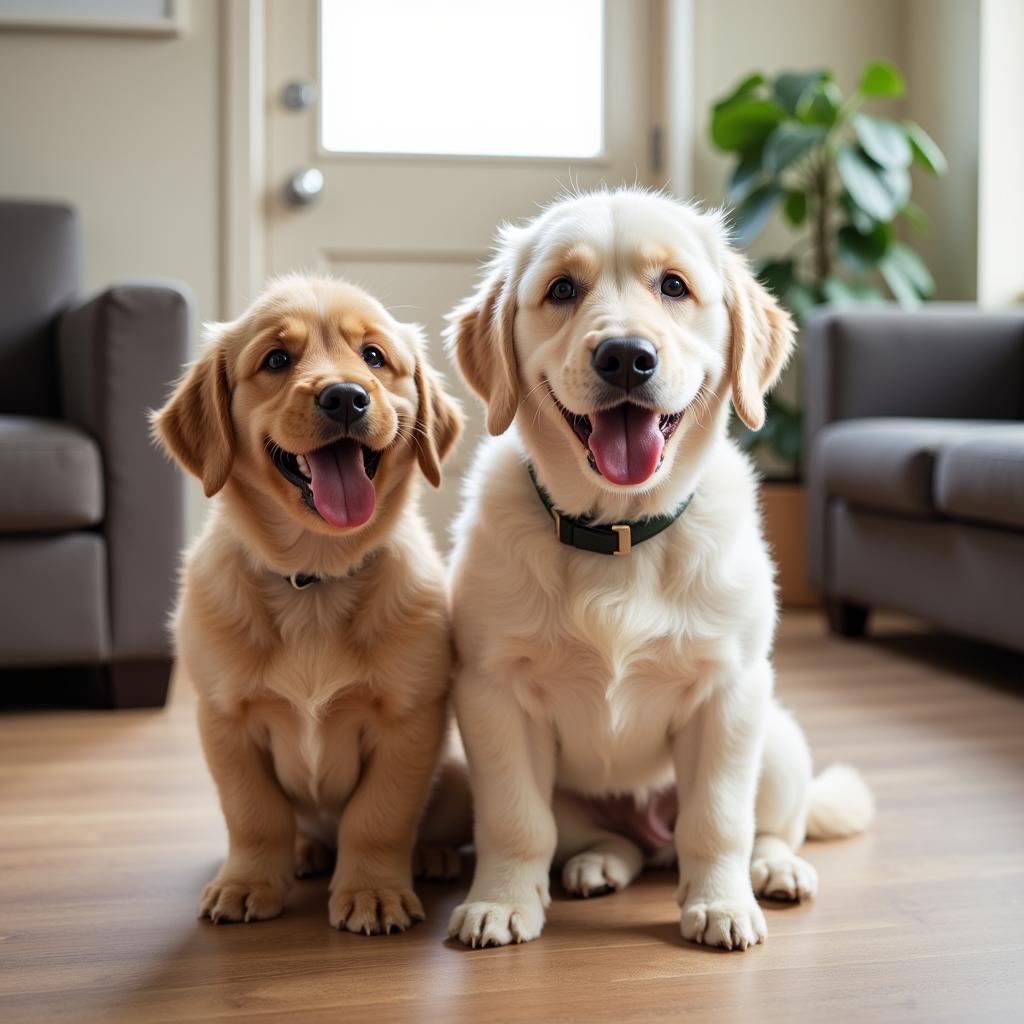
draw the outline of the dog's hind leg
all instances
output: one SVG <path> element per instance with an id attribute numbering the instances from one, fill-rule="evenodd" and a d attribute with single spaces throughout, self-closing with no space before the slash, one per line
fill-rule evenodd
<path id="1" fill-rule="evenodd" d="M 609 894 L 625 888 L 641 873 L 644 863 L 644 852 L 628 838 L 600 827 L 589 813 L 585 802 L 569 793 L 556 792 L 552 803 L 559 835 L 554 862 L 562 865 L 562 882 L 565 889 L 574 896 L 587 897 Z"/>
<path id="2" fill-rule="evenodd" d="M 811 757 L 807 743 L 801 729 L 789 713 L 776 704 L 770 710 L 756 805 L 756 834 L 751 863 L 751 880 L 757 897 L 794 902 L 815 896 L 818 884 L 817 873 L 811 865 L 796 854 L 805 837 L 811 778 Z"/>

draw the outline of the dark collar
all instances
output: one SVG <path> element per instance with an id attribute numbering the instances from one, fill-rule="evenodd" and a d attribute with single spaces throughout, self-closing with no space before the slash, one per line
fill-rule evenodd
<path id="1" fill-rule="evenodd" d="M 303 590 L 313 585 L 323 582 L 324 578 L 314 574 L 295 573 L 281 577 L 286 581 L 296 590 Z M 377 557 L 381 549 L 378 548 L 370 551 L 359 563 L 349 568 L 342 577 L 327 577 L 328 580 L 333 579 L 350 578 L 363 570 Z"/>
<path id="2" fill-rule="evenodd" d="M 561 543 L 582 550 L 613 556 L 630 554 L 632 547 L 661 533 L 681 516 L 692 500 L 692 494 L 681 503 L 674 512 L 637 521 L 631 521 L 609 525 L 590 525 L 588 521 L 571 517 L 557 510 L 537 478 L 533 466 L 529 463 L 528 468 L 532 482 L 542 503 L 555 522 L 557 537 Z"/>

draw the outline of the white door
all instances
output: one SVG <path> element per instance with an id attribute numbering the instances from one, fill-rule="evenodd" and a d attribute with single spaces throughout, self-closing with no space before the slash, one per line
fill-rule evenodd
<path id="1" fill-rule="evenodd" d="M 330 0 L 269 0 L 266 7 L 267 264 L 271 274 L 302 268 L 336 273 L 370 289 L 400 320 L 422 323 L 430 337 L 431 357 L 469 413 L 468 433 L 446 467 L 446 486 L 425 501 L 438 541 L 447 546 L 449 520 L 457 505 L 458 481 L 483 426 L 477 402 L 462 389 L 441 348 L 443 315 L 470 292 L 499 222 L 527 217 L 565 188 L 650 180 L 652 25 L 648 0 Z M 295 201 L 321 185 L 319 193 L 306 205 Z"/>

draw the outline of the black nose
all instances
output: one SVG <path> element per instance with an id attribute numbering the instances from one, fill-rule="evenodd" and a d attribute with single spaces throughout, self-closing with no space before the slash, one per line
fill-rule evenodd
<path id="1" fill-rule="evenodd" d="M 592 356 L 592 365 L 600 377 L 610 384 L 628 391 L 641 385 L 653 376 L 658 366 L 657 352 L 652 342 L 637 336 L 605 339 L 595 349 Z"/>
<path id="2" fill-rule="evenodd" d="M 324 388 L 316 397 L 316 404 L 325 415 L 347 428 L 363 416 L 371 404 L 370 396 L 361 385 L 354 383 L 334 383 Z"/>

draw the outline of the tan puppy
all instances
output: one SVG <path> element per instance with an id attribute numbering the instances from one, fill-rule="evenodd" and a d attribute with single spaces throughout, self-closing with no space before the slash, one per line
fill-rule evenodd
<path id="1" fill-rule="evenodd" d="M 238 321 L 212 326 L 207 347 L 152 422 L 162 445 L 217 498 L 201 536 L 188 552 L 175 622 L 179 660 L 198 691 L 202 744 L 220 795 L 229 835 L 228 859 L 201 896 L 200 913 L 214 921 L 260 920 L 280 914 L 291 878 L 330 865 L 330 846 L 339 849 L 328 908 L 332 926 L 365 933 L 399 931 L 424 914 L 412 887 L 411 859 L 416 829 L 435 769 L 445 726 L 451 654 L 442 564 L 416 505 L 416 466 L 438 487 L 441 463 L 459 434 L 461 416 L 424 360 L 419 328 L 399 324 L 364 291 L 334 279 L 292 277 L 275 282 Z"/>
<path id="2" fill-rule="evenodd" d="M 543 929 L 552 859 L 563 862 L 565 888 L 582 896 L 622 889 L 646 863 L 678 859 L 681 934 L 687 940 L 741 950 L 765 938 L 765 918 L 755 896 L 802 900 L 817 890 L 815 869 L 795 853 L 806 835 L 837 836 L 863 829 L 871 817 L 871 795 L 853 770 L 836 766 L 812 781 L 810 754 L 798 725 L 774 700 L 771 648 L 776 616 L 773 569 L 762 535 L 753 468 L 728 438 L 729 404 L 752 429 L 764 423 L 763 397 L 779 375 L 792 346 L 792 323 L 729 245 L 721 218 L 639 189 L 581 195 L 555 203 L 527 225 L 504 229 L 482 286 L 452 314 L 449 340 L 463 377 L 486 404 L 489 432 L 469 479 L 453 562 L 453 618 L 459 659 L 454 701 L 472 775 L 477 856 L 473 888 L 451 917 L 450 932 L 472 947 L 533 940 Z"/>

